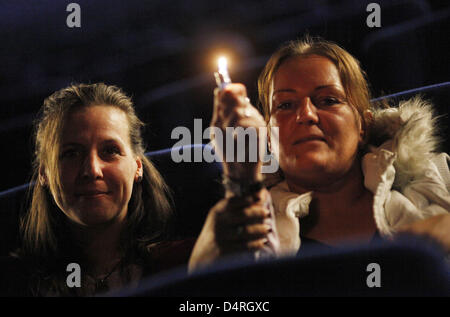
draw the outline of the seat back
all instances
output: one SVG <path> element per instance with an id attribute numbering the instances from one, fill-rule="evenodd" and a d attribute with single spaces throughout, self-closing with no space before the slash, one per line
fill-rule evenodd
<path id="1" fill-rule="evenodd" d="M 450 292 L 450 271 L 444 260 L 444 254 L 437 246 L 426 243 L 422 240 L 411 236 L 403 236 L 394 241 L 379 240 L 369 245 L 356 245 L 333 249 L 313 247 L 305 250 L 295 257 L 262 260 L 256 263 L 252 259 L 241 257 L 226 258 L 214 265 L 198 271 L 193 274 L 187 274 L 183 268 L 170 271 L 149 278 L 143 281 L 137 289 L 119 291 L 111 296 L 161 296 L 165 297 L 214 296 L 230 297 L 243 296 L 267 296 L 271 297 L 288 296 L 448 296 Z"/>

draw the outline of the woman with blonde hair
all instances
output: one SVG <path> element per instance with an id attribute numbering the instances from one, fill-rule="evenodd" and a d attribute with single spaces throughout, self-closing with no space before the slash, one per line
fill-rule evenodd
<path id="1" fill-rule="evenodd" d="M 215 92 L 213 120 L 211 126 L 224 130 L 228 127 L 269 127 L 268 143 L 270 150 L 279 160 L 279 171 L 273 175 L 261 175 L 261 161 L 254 163 L 223 162 L 227 195 L 210 212 L 191 256 L 189 265 L 191 270 L 212 263 L 225 256 L 239 252 L 260 250 L 269 246 L 275 255 L 297 254 L 307 244 L 331 248 L 350 243 L 368 243 L 378 236 L 391 240 L 399 232 L 408 232 L 431 237 L 442 245 L 446 251 L 450 252 L 450 196 L 448 190 L 450 182 L 446 153 L 438 155 L 435 122 L 430 104 L 418 98 L 402 102 L 396 107 L 384 109 L 371 103 L 368 84 L 357 60 L 349 53 L 334 43 L 308 37 L 303 40 L 289 42 L 274 53 L 260 75 L 258 86 L 263 116 L 248 102 L 245 86 L 232 83 L 222 90 Z"/>
<path id="2" fill-rule="evenodd" d="M 86 296 L 137 284 L 143 277 L 161 270 L 162 253 L 158 251 L 158 245 L 170 235 L 169 221 L 172 214 L 172 200 L 170 191 L 160 174 L 145 155 L 141 131 L 143 124 L 136 115 L 131 99 L 118 87 L 98 83 L 72 85 L 54 93 L 45 100 L 35 127 L 35 154 L 31 193 L 31 205 L 22 222 L 23 242 L 16 255 L 24 271 L 24 289 L 18 290 L 19 294 L 35 296 Z M 72 271 L 66 270 L 71 263 L 78 264 L 81 274 L 81 285 L 68 284 L 68 276 Z M 18 288 L 21 283 L 13 283 L 12 288 Z"/>

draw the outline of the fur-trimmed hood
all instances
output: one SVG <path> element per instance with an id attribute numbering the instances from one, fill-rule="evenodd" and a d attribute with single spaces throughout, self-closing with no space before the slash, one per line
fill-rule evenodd
<path id="1" fill-rule="evenodd" d="M 390 150 L 396 154 L 394 165 L 396 171 L 396 175 L 393 188 L 402 191 L 406 185 L 416 178 L 423 176 L 431 160 L 433 160 L 437 153 L 440 141 L 438 135 L 437 120 L 433 112 L 433 106 L 427 101 L 418 96 L 413 98 L 399 103 L 398 107 L 393 107 L 385 109 L 381 109 L 373 111 L 373 120 L 370 131 L 369 147 L 373 150 L 373 146 L 379 147 L 382 143 L 390 140 Z"/>
<path id="2" fill-rule="evenodd" d="M 449 157 L 444 153 L 437 153 L 439 142 L 437 134 L 436 118 L 433 114 L 433 109 L 431 104 L 419 97 L 415 97 L 409 100 L 400 102 L 398 106 L 381 110 L 374 111 L 370 132 L 373 145 L 369 145 L 369 152 L 363 156 L 362 165 L 364 176 L 364 186 L 374 194 L 373 206 L 374 216 L 378 229 L 382 235 L 390 236 L 404 225 L 425 218 L 450 211 L 450 197 L 449 193 L 450 177 L 447 161 Z M 385 141 L 380 145 L 376 142 Z"/>

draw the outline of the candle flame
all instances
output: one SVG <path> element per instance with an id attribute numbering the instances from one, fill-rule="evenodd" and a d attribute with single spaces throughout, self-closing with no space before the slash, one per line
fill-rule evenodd
<path id="1" fill-rule="evenodd" d="M 220 57 L 218 60 L 218 68 L 220 73 L 224 73 L 227 72 L 227 59 L 224 57 Z"/>
<path id="2" fill-rule="evenodd" d="M 231 80 L 228 73 L 227 64 L 227 59 L 223 56 L 218 59 L 218 72 L 214 73 L 216 80 L 216 82 L 219 88 L 222 89 L 227 85 L 231 83 Z"/>

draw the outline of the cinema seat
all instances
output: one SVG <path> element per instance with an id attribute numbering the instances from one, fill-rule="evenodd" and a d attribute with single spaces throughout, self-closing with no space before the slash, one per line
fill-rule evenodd
<path id="1" fill-rule="evenodd" d="M 306 249 L 297 256 L 271 260 L 266 260 L 256 263 L 248 258 L 236 257 L 223 260 L 215 265 L 189 275 L 182 269 L 167 272 L 143 281 L 138 288 L 102 295 L 107 296 L 192 297 L 201 296 L 245 297 L 262 296 L 277 297 L 308 296 L 450 296 L 450 277 L 449 264 L 444 262 L 444 253 L 436 246 L 414 237 L 404 236 L 393 242 L 378 241 L 370 245 L 350 246 L 337 249 L 315 249 L 314 247 Z"/>

